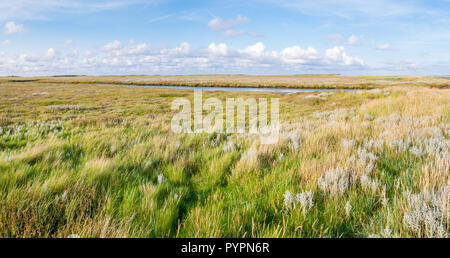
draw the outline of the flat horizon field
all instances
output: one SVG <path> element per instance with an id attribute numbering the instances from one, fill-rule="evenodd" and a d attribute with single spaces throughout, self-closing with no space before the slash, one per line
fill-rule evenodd
<path id="1" fill-rule="evenodd" d="M 189 76 L 146 76 L 0 77 L 0 237 L 14 238 L 29 237 L 307 237 L 448 237 L 450 233 L 450 176 L 450 92 L 448 79 L 417 76 L 363 76 L 315 75 L 271 76 L 224 75 L 193 75 Z M 280 140 L 274 144 L 263 144 L 252 134 L 224 133 L 176 134 L 171 129 L 171 119 L 179 112 L 170 108 L 176 98 L 193 99 L 193 90 L 117 86 L 107 84 L 240 87 L 356 89 L 349 91 L 291 93 L 203 91 L 203 100 L 214 97 L 223 103 L 229 98 L 279 98 Z"/>
<path id="2" fill-rule="evenodd" d="M 219 74 L 215 75 L 143 75 L 121 76 L 99 76 L 69 75 L 37 77 L 19 77 L 15 76 L 5 77 L 0 77 L 0 82 L 69 83 L 108 84 L 170 86 L 233 87 L 259 87 L 274 88 L 337 89 L 367 89 L 382 88 L 396 86 L 421 86 L 437 88 L 449 88 L 450 78 L 442 77 L 416 76 L 347 76 L 335 74 L 315 74 L 293 75 L 250 75 L 228 74 Z"/>

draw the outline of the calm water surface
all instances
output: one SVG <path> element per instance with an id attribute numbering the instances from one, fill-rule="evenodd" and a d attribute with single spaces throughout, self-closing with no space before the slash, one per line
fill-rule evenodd
<path id="1" fill-rule="evenodd" d="M 214 91 L 236 91 L 257 92 L 261 92 L 284 93 L 289 93 L 310 92 L 319 92 L 342 91 L 355 91 L 355 89 L 303 89 L 281 88 L 256 88 L 234 87 L 202 87 L 180 86 L 147 86 L 135 85 L 113 84 L 97 84 L 97 86 L 112 86 L 133 87 L 156 88 L 181 89 L 179 90 L 191 90 Z"/>

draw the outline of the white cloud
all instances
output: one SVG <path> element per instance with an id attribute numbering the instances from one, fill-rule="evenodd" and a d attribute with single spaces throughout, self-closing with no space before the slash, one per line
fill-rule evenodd
<path id="1" fill-rule="evenodd" d="M 179 47 L 176 47 L 172 49 L 168 49 L 166 48 L 161 50 L 160 53 L 161 55 L 170 56 L 181 56 L 189 54 L 190 50 L 190 45 L 186 42 L 182 42 Z"/>
<path id="2" fill-rule="evenodd" d="M 419 66 L 411 59 L 407 59 L 403 61 L 404 66 L 408 69 L 415 69 Z"/>
<path id="3" fill-rule="evenodd" d="M 302 49 L 301 47 L 297 46 L 292 46 L 294 47 L 289 47 L 282 50 L 281 53 L 281 58 L 284 62 L 293 64 L 294 63 L 301 64 L 310 63 L 318 59 L 318 53 L 314 48 L 310 47 L 306 49 Z"/>
<path id="4" fill-rule="evenodd" d="M 364 65 L 364 62 L 360 59 L 361 58 L 348 56 L 346 52 L 345 51 L 344 47 L 340 46 L 340 47 L 337 46 L 331 49 L 327 49 L 325 53 L 325 58 L 328 62 L 336 64 L 344 65 L 348 66 L 353 65 Z"/>
<path id="5" fill-rule="evenodd" d="M 256 43 L 256 44 L 249 46 L 243 50 L 240 50 L 239 53 L 243 53 L 253 57 L 261 57 L 264 53 L 266 49 L 265 45 L 261 42 Z"/>
<path id="6" fill-rule="evenodd" d="M 79 53 L 77 49 L 71 49 L 69 53 L 67 54 L 70 56 L 76 57 L 80 54 Z"/>
<path id="7" fill-rule="evenodd" d="M 397 73 L 401 71 L 404 73 L 410 73 L 417 74 L 418 69 L 422 70 L 426 67 L 422 64 L 417 64 L 414 60 L 410 59 L 405 59 L 400 61 L 388 60 L 384 62 L 386 71 L 387 70 L 397 72 Z M 443 64 L 436 67 L 434 67 L 434 64 L 427 68 L 433 67 L 431 69 L 433 75 L 439 74 L 438 69 L 444 67 L 448 67 L 448 62 L 447 64 Z"/>
<path id="8" fill-rule="evenodd" d="M 364 40 L 362 36 L 357 36 L 353 34 L 345 41 L 344 39 L 343 41 L 343 36 L 340 34 L 329 34 L 325 39 L 334 43 L 335 44 L 341 44 L 342 42 L 347 45 L 352 46 L 358 45 L 364 42 Z"/>
<path id="9" fill-rule="evenodd" d="M 50 50 L 49 48 L 44 56 L 44 58 L 51 60 L 55 58 L 56 54 L 56 52 L 54 48 L 50 48 Z"/>
<path id="10" fill-rule="evenodd" d="M 2 41 L 3 46 L 4 45 L 8 45 L 11 44 L 11 40 L 6 40 Z"/>
<path id="11" fill-rule="evenodd" d="M 91 51 L 89 50 L 85 52 L 85 57 L 89 58 L 92 57 L 93 57 L 94 53 Z"/>
<path id="12" fill-rule="evenodd" d="M 230 50 L 226 44 L 222 43 L 219 43 L 217 46 L 215 43 L 211 43 L 208 47 L 208 51 L 211 55 L 218 56 L 225 56 L 229 54 L 230 52 Z"/>
<path id="13" fill-rule="evenodd" d="M 358 44 L 360 40 L 360 38 L 359 37 L 352 34 L 348 39 L 347 43 L 348 45 L 352 45 L 353 46 Z"/>
<path id="14" fill-rule="evenodd" d="M 120 56 L 123 55 L 140 55 L 144 54 L 148 52 L 149 48 L 147 44 L 143 43 L 144 44 L 132 45 L 131 45 L 123 49 L 117 53 L 115 54 Z"/>
<path id="15" fill-rule="evenodd" d="M 242 30 L 238 31 L 232 30 L 234 29 L 230 29 L 225 31 L 224 30 L 223 34 L 225 37 L 230 38 L 236 37 L 242 35 L 246 34 L 246 32 Z"/>
<path id="16" fill-rule="evenodd" d="M 15 34 L 22 33 L 26 31 L 25 27 L 21 24 L 17 24 L 13 21 L 12 21 L 5 23 L 5 27 L 4 34 L 9 35 Z"/>
<path id="17" fill-rule="evenodd" d="M 373 42 L 373 47 L 375 50 L 379 50 L 388 51 L 393 50 L 393 48 L 388 43 L 378 44 L 374 41 Z"/>
<path id="18" fill-rule="evenodd" d="M 107 43 L 104 47 L 103 45 L 103 50 L 107 52 L 108 52 L 112 51 L 117 50 L 121 47 L 121 43 L 117 40 L 114 41 L 109 43 Z"/>
<path id="19" fill-rule="evenodd" d="M 103 46 L 102 50 L 112 56 L 126 56 L 143 55 L 149 53 L 149 47 L 146 43 L 138 44 L 137 44 L 131 39 L 128 43 L 127 45 L 123 46 L 122 45 L 120 41 L 116 40 L 107 44 Z"/>
<path id="20" fill-rule="evenodd" d="M 226 20 L 221 19 L 223 18 L 217 17 L 214 18 L 208 22 L 208 27 L 216 31 L 226 31 L 238 25 L 249 21 L 249 19 L 240 15 L 238 15 L 236 19 Z"/>
<path id="21" fill-rule="evenodd" d="M 241 24 L 248 22 L 249 20 L 248 18 L 240 15 L 238 15 L 235 19 L 225 20 L 219 17 L 214 18 L 207 23 L 208 27 L 215 31 L 221 32 L 226 38 L 231 38 L 243 35 L 247 35 L 253 37 L 261 37 L 261 35 L 257 33 L 253 32 L 247 32 L 243 30 L 236 30 L 233 28 Z"/>
<path id="22" fill-rule="evenodd" d="M 338 34 L 330 34 L 324 39 L 331 41 L 336 44 L 340 44 L 340 43 L 342 40 L 342 35 Z"/>

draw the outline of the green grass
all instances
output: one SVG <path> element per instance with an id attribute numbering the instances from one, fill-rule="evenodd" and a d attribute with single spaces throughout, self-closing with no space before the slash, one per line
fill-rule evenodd
<path id="1" fill-rule="evenodd" d="M 313 93 L 289 94 L 234 92 L 204 92 L 204 98 L 216 97 L 222 100 L 232 97 L 280 97 L 280 118 L 284 124 L 292 124 L 292 130 L 282 131 L 280 143 L 269 146 L 260 145 L 256 139 L 229 134 L 173 134 L 170 129 L 170 122 L 174 112 L 170 110 L 171 101 L 177 97 L 192 98 L 192 91 L 178 90 L 98 86 L 83 84 L 40 83 L 32 81 L 0 83 L 0 216 L 0 237 L 64 237 L 75 234 L 85 237 L 366 237 L 370 236 L 437 237 L 437 229 L 430 234 L 411 229 L 403 220 L 413 208 L 408 201 L 411 195 L 431 191 L 439 192 L 448 182 L 448 155 L 441 158 L 429 149 L 421 157 L 413 154 L 412 146 L 426 146 L 428 138 L 443 143 L 449 142 L 448 127 L 449 91 L 414 87 L 415 92 L 393 88 L 378 92 L 338 92 L 324 99 L 304 97 Z M 347 168 L 356 179 L 342 194 L 334 194 L 320 188 L 318 182 L 329 169 Z M 351 162 L 353 156 L 358 157 L 358 149 L 364 149 L 378 157 L 368 178 L 379 185 L 373 189 L 361 183 L 365 167 Z M 306 213 L 299 202 L 294 208 L 286 208 L 284 196 L 287 190 L 294 194 L 312 191 L 313 205 Z M 405 139 L 412 137 L 411 146 L 399 151 L 389 145 L 396 139 Z M 435 221 L 449 234 L 448 213 Z M 341 146 L 343 139 L 355 139 L 355 146 L 347 151 Z M 383 139 L 381 147 L 365 147 L 365 141 Z M 48 107 L 69 104 L 84 108 L 57 110 Z M 382 122 L 379 118 L 388 119 L 393 113 L 400 116 L 399 122 Z M 293 147 L 292 132 L 298 135 L 299 150 Z M 223 149 L 232 140 L 234 150 Z M 421 229 L 429 229 L 430 225 L 422 222 Z M 374 117 L 370 122 L 364 117 L 367 113 Z M 345 209 L 347 204 L 352 207 L 348 215 Z M 255 149 L 254 155 L 248 155 L 250 149 Z"/>

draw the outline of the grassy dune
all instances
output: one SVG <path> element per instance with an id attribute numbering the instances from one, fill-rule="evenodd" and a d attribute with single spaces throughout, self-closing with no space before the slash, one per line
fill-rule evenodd
<path id="1" fill-rule="evenodd" d="M 200 134 L 173 134 L 170 129 L 170 122 L 175 112 L 169 107 L 175 97 L 192 98 L 192 91 L 108 86 L 99 87 L 88 83 L 92 78 L 41 78 L 37 81 L 22 82 L 24 78 L 9 78 L 0 79 L 0 237 L 67 237 L 74 234 L 84 237 L 448 237 L 450 233 L 449 215 L 450 125 L 450 90 L 420 87 L 425 79 L 409 78 L 407 86 L 387 84 L 380 90 L 365 90 L 350 92 L 289 94 L 230 92 L 203 92 L 204 98 L 216 97 L 222 100 L 228 97 L 280 97 L 280 118 L 283 125 L 280 143 L 273 145 L 261 145 L 258 138 L 250 135 Z M 273 80 L 277 83 L 259 81 L 256 86 L 291 86 L 293 81 Z M 361 87 L 359 80 L 378 82 L 377 78 L 357 78 L 342 87 Z M 314 78 L 309 83 L 304 75 L 298 85 L 332 85 Z M 228 82 L 223 75 L 224 86 L 253 86 L 250 81 Z M 139 80 L 133 77 L 112 78 L 111 83 Z"/>

